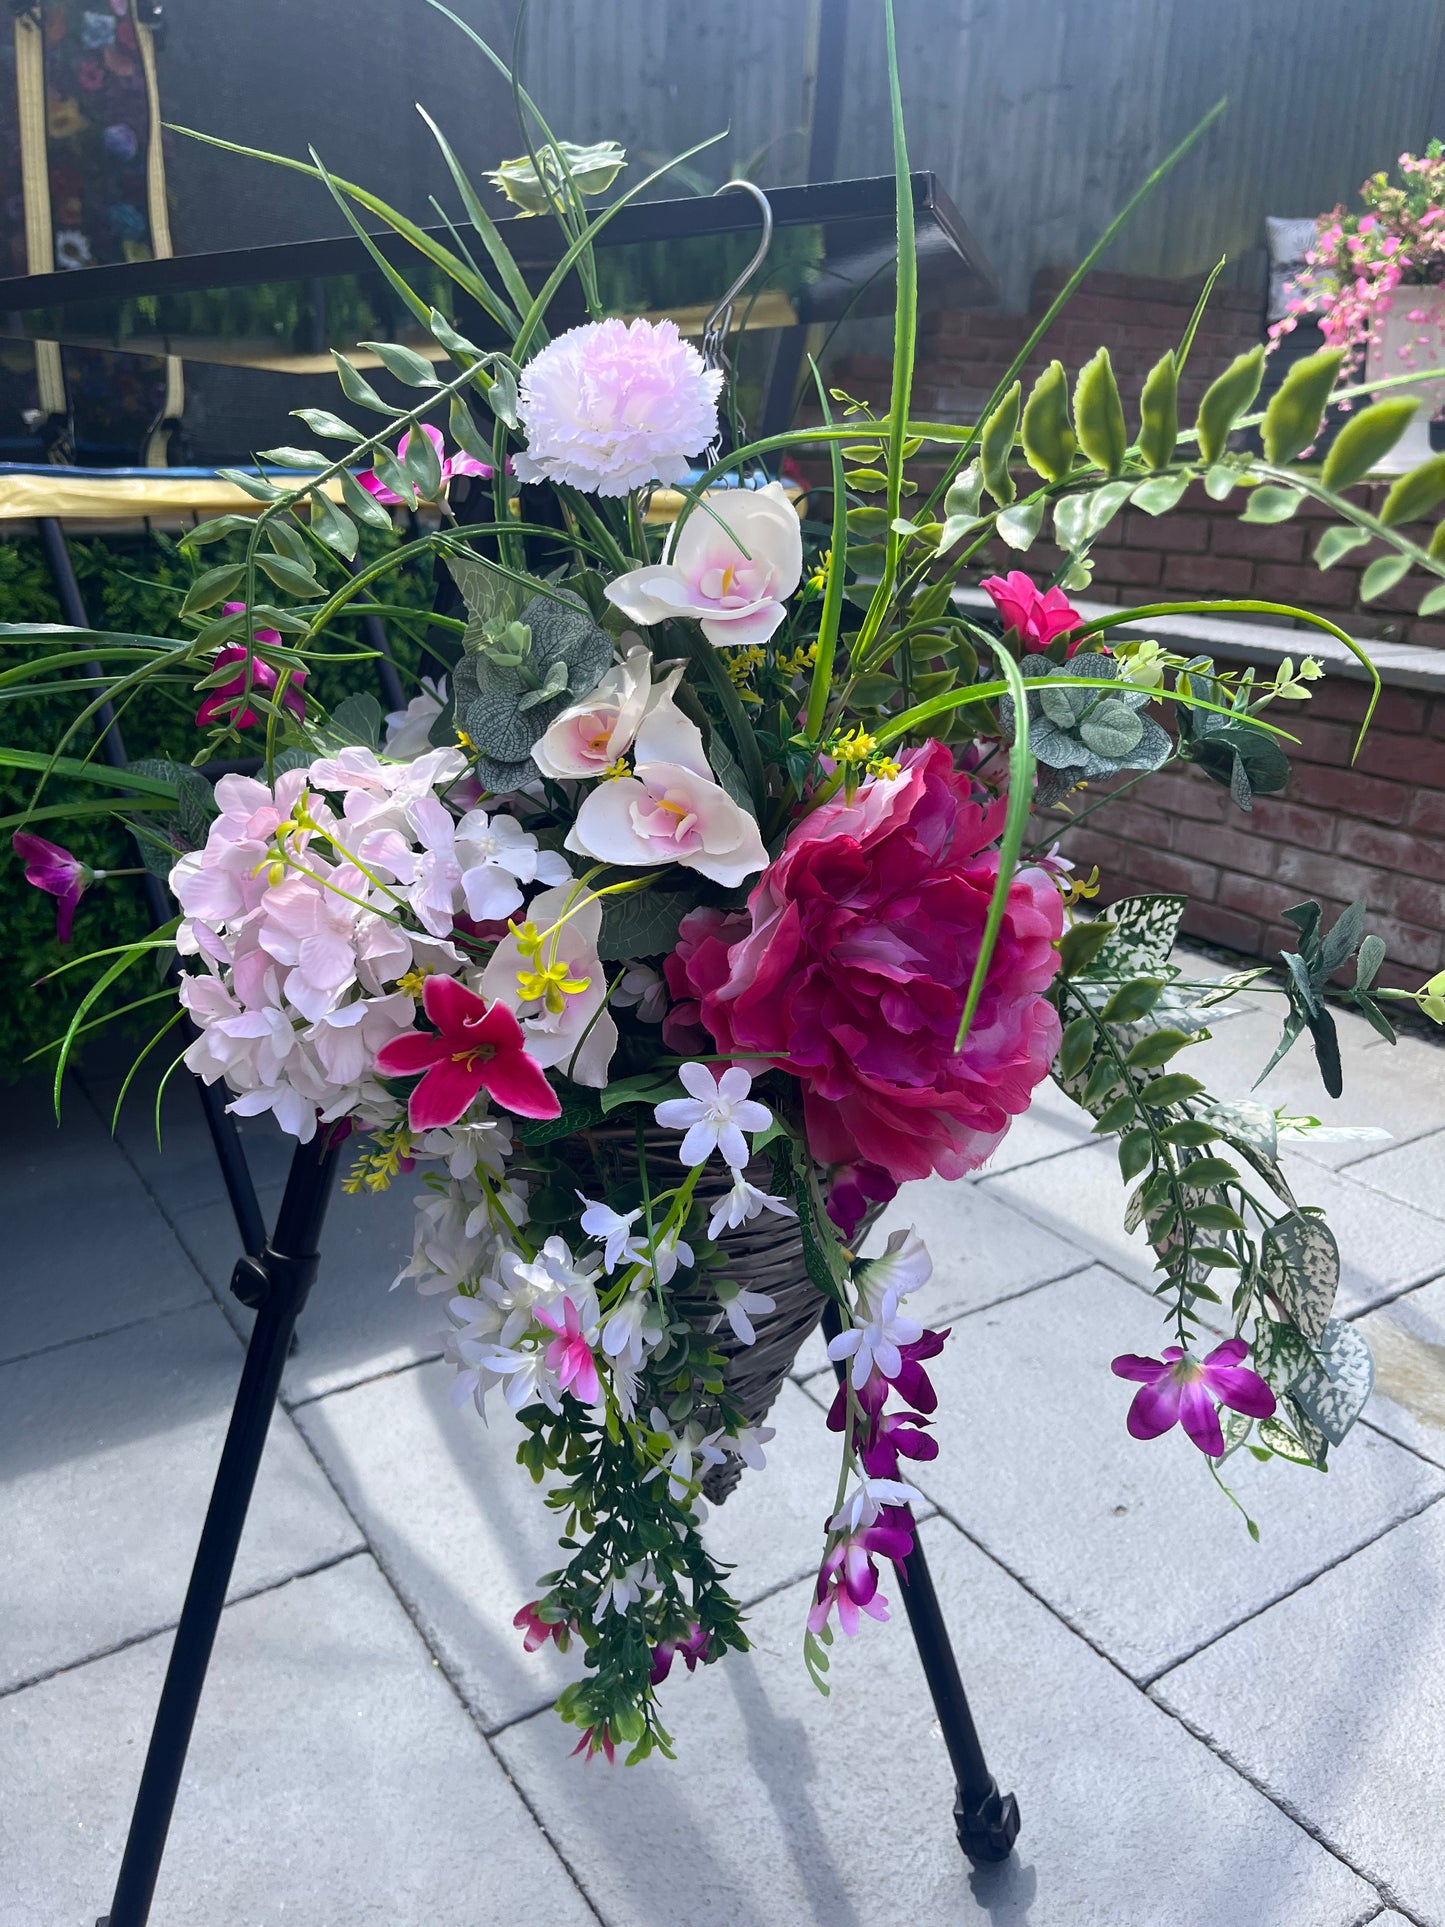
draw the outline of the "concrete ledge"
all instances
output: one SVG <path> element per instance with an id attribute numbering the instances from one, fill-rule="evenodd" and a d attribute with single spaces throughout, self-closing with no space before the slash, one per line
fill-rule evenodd
<path id="1" fill-rule="evenodd" d="M 1117 633 L 1125 637 L 1148 636 L 1188 653 L 1204 653 L 1272 668 L 1287 656 L 1298 660 L 1303 653 L 1317 657 L 1331 673 L 1367 683 L 1369 679 L 1364 666 L 1336 639 L 1320 629 L 1285 628 L 1277 624 L 1232 617 L 1195 614 L 1152 618 L 1134 624 L 1120 623 Z M 1445 651 L 1410 644 L 1370 641 L 1361 643 L 1386 687 L 1410 689 L 1429 694 L 1445 694 Z M 965 610 L 994 608 L 990 598 L 980 589 L 958 588 L 952 599 Z M 1072 605 L 1087 621 L 1116 611 L 1119 605 L 1075 598 Z"/>

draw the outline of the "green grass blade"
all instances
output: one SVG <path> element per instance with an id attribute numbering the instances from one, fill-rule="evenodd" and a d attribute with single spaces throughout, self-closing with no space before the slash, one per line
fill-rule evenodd
<path id="1" fill-rule="evenodd" d="M 179 1006 L 141 1050 L 130 1067 L 122 1083 L 113 1111 L 111 1123 L 112 1135 L 117 1130 L 121 1110 L 132 1083 L 148 1055 L 161 1040 L 185 1015 L 184 1007 Z"/>
<path id="2" fill-rule="evenodd" d="M 1029 746 L 1028 702 L 1024 682 L 1016 662 L 999 640 L 994 646 L 1014 707 L 1014 740 L 1009 753 L 1010 783 L 1004 830 L 999 845 L 998 872 L 976 961 L 968 989 L 954 1046 L 956 1054 L 963 1049 L 979 1004 L 1005 912 L 1012 879 L 1017 866 L 1033 803 L 1033 759 Z"/>
<path id="3" fill-rule="evenodd" d="M 324 181 L 333 192 L 338 189 L 379 218 L 470 294 L 501 325 L 507 325 L 495 310 L 496 296 L 488 284 L 474 274 L 465 262 L 409 218 L 370 191 L 346 179 L 328 174 L 313 157 L 311 163 L 245 145 L 167 122 L 170 130 L 224 151 L 259 160 Z"/>
<path id="4" fill-rule="evenodd" d="M 520 311 L 531 301 L 531 294 L 495 222 L 485 208 L 446 138 L 425 108 L 418 105 L 418 111 L 434 138 L 450 173 L 468 217 L 487 251 L 517 312 L 505 309 L 502 320 L 509 333 L 514 335 L 520 320 Z"/>
<path id="5" fill-rule="evenodd" d="M 822 731 L 830 689 L 842 608 L 848 535 L 847 504 L 841 444 L 833 441 L 829 446 L 832 470 L 833 508 L 831 554 L 820 621 L 817 655 L 810 684 L 805 729 L 810 741 L 817 744 Z M 826 423 L 831 421 L 826 393 L 817 366 L 810 359 L 810 369 Z"/>
<path id="6" fill-rule="evenodd" d="M 1227 98 L 1221 98 L 1150 174 L 1095 243 L 1068 279 L 1001 377 L 977 420 L 982 424 L 1022 371 L 1033 351 L 1044 338 L 1089 272 L 1142 204 L 1183 159 L 1227 108 Z M 972 446 L 977 433 L 977 425 L 915 519 L 923 520 L 945 493 Z"/>

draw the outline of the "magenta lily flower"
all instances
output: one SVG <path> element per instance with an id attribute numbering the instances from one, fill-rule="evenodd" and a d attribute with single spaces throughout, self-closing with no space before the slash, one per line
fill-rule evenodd
<path id="1" fill-rule="evenodd" d="M 24 864 L 26 882 L 57 898 L 57 940 L 63 944 L 69 941 L 75 911 L 86 889 L 104 873 L 93 869 L 65 849 L 35 834 L 21 831 L 12 835 L 12 849 Z"/>
<path id="2" fill-rule="evenodd" d="M 278 672 L 245 644 L 230 644 L 217 651 L 212 668 L 237 667 L 235 679 L 209 689 L 196 715 L 197 727 L 205 727 L 218 718 L 238 729 L 254 726 L 261 718 L 248 704 L 237 713 L 231 713 L 239 699 L 251 690 L 270 695 L 279 682 Z M 306 670 L 299 665 L 291 670 L 281 704 L 301 721 L 305 716 L 305 697 L 299 685 L 306 680 Z M 282 638 L 276 630 L 264 627 L 253 631 L 255 642 L 270 646 L 281 646 Z M 244 613 L 245 604 L 229 601 L 221 606 L 224 614 Z"/>
<path id="3" fill-rule="evenodd" d="M 1005 577 L 992 576 L 979 584 L 993 601 L 1008 630 L 1014 631 L 1030 651 L 1043 651 L 1054 638 L 1079 626 L 1083 620 L 1071 605 L 1062 589 L 1055 586 L 1042 595 L 1026 573 L 1014 569 Z"/>
<path id="4" fill-rule="evenodd" d="M 1111 1368 L 1116 1376 L 1141 1383 L 1128 1412 L 1127 1429 L 1135 1439 L 1147 1440 L 1163 1435 L 1178 1421 L 1194 1444 L 1207 1455 L 1216 1459 L 1224 1454 L 1223 1438 L 1215 1401 L 1251 1418 L 1264 1419 L 1274 1414 L 1277 1400 L 1262 1376 L 1241 1364 L 1249 1348 L 1245 1340 L 1237 1338 L 1222 1343 L 1201 1360 L 1175 1346 L 1165 1348 L 1162 1360 L 1127 1354 L 1114 1358 Z"/>
<path id="5" fill-rule="evenodd" d="M 583 1332 L 578 1310 L 569 1296 L 562 1299 L 563 1316 L 560 1321 L 544 1308 L 538 1308 L 535 1314 L 537 1321 L 555 1334 L 545 1351 L 545 1365 L 556 1373 L 560 1389 L 570 1392 L 584 1404 L 593 1405 L 601 1400 L 601 1387 L 594 1356 Z"/>
<path id="6" fill-rule="evenodd" d="M 423 1073 L 409 1100 L 409 1119 L 413 1132 L 447 1127 L 461 1118 L 484 1090 L 518 1116 L 547 1120 L 560 1114 L 560 1102 L 537 1062 L 526 1053 L 524 1035 L 514 1013 L 499 1001 L 490 1005 L 455 979 L 433 973 L 423 981 L 423 1010 L 436 1029 L 435 1033 L 408 1032 L 384 1046 L 377 1054 L 376 1069 L 384 1076 L 405 1077 Z"/>
<path id="7" fill-rule="evenodd" d="M 443 493 L 448 482 L 456 475 L 475 475 L 489 480 L 494 472 L 492 467 L 460 451 L 450 459 L 444 455 L 445 444 L 442 432 L 430 424 L 422 424 L 422 431 L 434 445 L 440 463 Z M 380 480 L 373 470 L 357 472 L 356 481 L 385 506 L 412 506 Z M 398 460 L 404 461 L 411 437 L 410 431 L 401 439 L 396 452 Z"/>

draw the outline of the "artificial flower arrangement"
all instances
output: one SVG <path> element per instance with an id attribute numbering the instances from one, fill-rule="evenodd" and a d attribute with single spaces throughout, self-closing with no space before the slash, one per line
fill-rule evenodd
<path id="1" fill-rule="evenodd" d="M 1434 347 L 1427 361 L 1439 361 L 1439 316 L 1431 309 L 1412 304 L 1409 290 L 1445 284 L 1445 144 L 1433 139 L 1421 156 L 1405 152 L 1398 157 L 1399 182 L 1393 182 L 1384 170 L 1369 177 L 1358 191 L 1365 212 L 1350 212 L 1340 205 L 1318 218 L 1314 243 L 1306 253 L 1304 270 L 1295 276 L 1284 316 L 1269 329 L 1274 340 L 1291 331 L 1305 318 L 1316 318 L 1328 345 L 1345 349 L 1345 375 L 1361 370 L 1369 342 L 1380 335 L 1382 320 L 1402 304 L 1418 337 L 1402 341 L 1402 353 L 1411 360 L 1414 346 Z"/>
<path id="2" fill-rule="evenodd" d="M 1103 349 L 1071 381 L 1054 361 L 1025 396 L 1012 371 L 974 427 L 921 421 L 910 411 L 915 274 L 908 168 L 888 15 L 900 265 L 892 407 L 881 418 L 815 379 L 817 422 L 707 459 L 660 537 L 645 520 L 648 493 L 717 443 L 724 379 L 665 321 L 594 317 L 548 339 L 548 304 L 570 270 L 592 299 L 591 241 L 613 210 L 588 211 L 576 154 L 533 115 L 532 157 L 499 177 L 562 222 L 563 260 L 534 294 L 439 133 L 476 245 L 441 246 L 369 193 L 312 166 L 354 225 L 353 202 L 388 221 L 487 316 L 506 346 L 478 345 L 366 241 L 440 360 L 390 342 L 367 346 L 417 399 L 395 409 L 339 354 L 340 388 L 375 433 L 320 407 L 297 411 L 312 435 L 343 449 L 276 448 L 236 479 L 258 505 L 185 538 L 198 567 L 169 639 L 11 628 L 8 641 L 55 652 L 11 675 L 25 683 L 111 651 L 36 783 L 98 776 L 71 748 L 153 677 L 200 689 L 196 768 L 148 761 L 101 788 L 173 894 L 178 916 L 143 943 L 108 950 L 61 1046 L 60 1069 L 96 1000 L 155 954 L 178 960 L 178 1003 L 152 1044 L 188 1025 L 181 1063 L 299 1140 L 349 1138 L 352 1191 L 416 1184 L 415 1247 L 400 1276 L 445 1309 L 458 1403 L 506 1407 L 520 1428 L 519 1456 L 560 1521 L 566 1558 L 516 1614 L 526 1645 L 580 1643 L 584 1663 L 557 1703 L 585 1754 L 668 1750 L 657 1690 L 678 1657 L 690 1670 L 748 1642 L 702 1523 L 745 1466 L 764 1465 L 769 1401 L 825 1308 L 840 1388 L 827 1419 L 842 1460 L 803 1651 L 821 1685 L 833 1628 L 887 1615 L 878 1568 L 912 1547 L 910 1462 L 933 1458 L 931 1361 L 946 1341 L 906 1309 L 931 1260 L 911 1230 L 860 1256 L 870 1224 L 903 1184 L 984 1164 L 1050 1070 L 1117 1144 L 1130 1228 L 1147 1232 L 1172 1342 L 1157 1356 L 1121 1356 L 1131 1433 L 1148 1440 L 1180 1423 L 1213 1468 L 1238 1448 L 1322 1468 L 1360 1410 L 1372 1379 L 1364 1338 L 1332 1315 L 1339 1257 L 1326 1224 L 1292 1198 L 1277 1144 L 1315 1124 L 1212 1095 L 1181 1064 L 1217 1006 L 1264 972 L 1196 984 L 1170 957 L 1183 899 L 1133 897 L 1094 917 L 1078 908 L 1095 887 L 1033 836 L 1032 812 L 1092 784 L 1186 760 L 1225 786 L 1241 811 L 1288 779 L 1286 704 L 1308 698 L 1316 663 L 1258 682 L 1114 633 L 1172 609 L 1269 610 L 1350 640 L 1312 613 L 1228 600 L 1078 616 L 1091 542 L 1125 504 L 1164 515 L 1196 477 L 1255 521 L 1283 519 L 1308 495 L 1336 510 L 1320 564 L 1361 529 L 1437 583 L 1445 560 L 1396 533 L 1445 494 L 1438 475 L 1405 476 L 1372 520 L 1343 495 L 1397 438 L 1414 404 L 1395 396 L 1354 415 L 1320 470 L 1300 465 L 1338 380 L 1342 349 L 1301 362 L 1258 418 L 1261 351 L 1239 357 L 1182 427 L 1176 398 L 1189 338 L 1151 372 L 1133 433 Z M 325 712 L 306 687 L 342 614 L 429 552 L 465 600 L 450 656 L 387 723 L 365 694 Z M 1384 951 L 1356 904 L 1330 928 L 1301 905 L 1280 1052 L 1307 1028 L 1332 1093 L 1341 1076 L 1325 989 L 1353 961 L 1349 999 L 1390 1036 L 1374 985 Z M 1067 562 L 1044 589 L 1019 569 L 984 581 L 999 621 L 970 615 L 954 587 L 989 542 L 1025 552 L 1049 521 Z M 14 844 L 65 920 L 96 875 L 26 828 Z M 391 505 L 435 511 L 403 544 L 353 572 L 359 524 L 388 525 Z M 790 453 L 818 459 L 816 529 L 764 465 Z M 243 560 L 200 567 L 210 541 L 242 533 Z M 1259 421 L 1264 454 L 1235 451 L 1232 431 Z M 923 456 L 943 471 L 927 488 L 905 470 Z M 199 765 L 251 756 L 210 786 Z M 468 477 L 464 521 L 448 495 Z"/>

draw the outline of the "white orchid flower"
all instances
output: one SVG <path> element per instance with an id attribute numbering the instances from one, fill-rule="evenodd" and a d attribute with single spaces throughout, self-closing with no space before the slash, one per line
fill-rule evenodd
<path id="1" fill-rule="evenodd" d="M 731 888 L 765 867 L 768 859 L 756 819 L 714 780 L 697 727 L 667 698 L 646 713 L 634 741 L 634 774 L 600 782 L 583 800 L 565 847 L 603 862 L 629 867 L 676 863 Z"/>
<path id="2" fill-rule="evenodd" d="M 607 978 L 597 953 L 602 914 L 602 903 L 594 898 L 573 908 L 581 893 L 575 883 L 543 891 L 528 905 L 528 917 L 538 931 L 547 932 L 570 910 L 554 942 L 549 938 L 543 949 L 542 963 L 563 968 L 567 981 L 587 984 L 583 990 L 562 993 L 560 1009 L 551 1008 L 546 998 L 527 994 L 526 986 L 535 973 L 535 960 L 525 954 L 517 937 L 509 934 L 497 946 L 480 979 L 480 993 L 489 1000 L 501 1001 L 517 1015 L 525 1036 L 527 1052 L 544 1068 L 558 1067 L 575 1082 L 593 1088 L 603 1088 L 618 1038 L 617 1026 L 606 1008 Z"/>
<path id="3" fill-rule="evenodd" d="M 749 1097 L 752 1075 L 740 1066 L 729 1066 L 718 1078 L 706 1065 L 691 1063 L 681 1066 L 678 1076 L 689 1096 L 681 1099 L 668 1099 L 655 1107 L 655 1120 L 661 1128 L 686 1132 L 678 1154 L 681 1162 L 689 1166 L 700 1165 L 717 1149 L 734 1171 L 746 1166 L 751 1154 L 743 1133 L 765 1131 L 773 1121 L 769 1107 Z"/>
<path id="4" fill-rule="evenodd" d="M 677 617 L 698 620 L 708 641 L 717 646 L 765 644 L 784 619 L 786 598 L 796 590 L 802 574 L 802 545 L 799 519 L 781 484 L 773 482 L 757 490 L 711 491 L 671 538 L 663 561 L 622 575 L 606 587 L 606 596 L 632 620 L 644 626 Z"/>
<path id="5" fill-rule="evenodd" d="M 651 651 L 636 641 L 622 661 L 607 672 L 594 690 L 557 716 L 531 751 L 541 773 L 560 780 L 600 777 L 631 749 L 646 712 L 670 698 L 683 673 L 683 663 L 672 664 L 661 681 L 653 683 Z"/>

